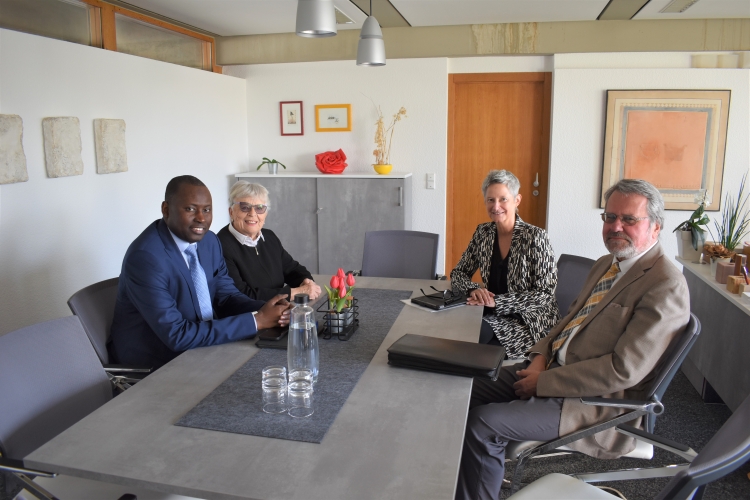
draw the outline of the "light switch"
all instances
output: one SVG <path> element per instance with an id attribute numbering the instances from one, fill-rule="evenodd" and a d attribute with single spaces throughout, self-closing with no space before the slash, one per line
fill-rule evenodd
<path id="1" fill-rule="evenodd" d="M 427 174 L 426 175 L 426 188 L 429 189 L 435 189 L 435 174 L 433 173 L 429 173 Z"/>

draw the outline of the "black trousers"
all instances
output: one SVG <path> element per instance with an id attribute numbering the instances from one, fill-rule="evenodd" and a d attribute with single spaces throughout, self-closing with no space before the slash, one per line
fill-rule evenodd
<path id="1" fill-rule="evenodd" d="M 519 379 L 515 371 L 528 367 L 529 361 L 502 368 L 497 381 L 486 379 L 474 379 L 456 493 L 456 500 L 480 499 L 493 500 L 499 498 L 505 470 L 505 449 L 509 441 L 521 441 L 530 440 L 547 441 L 559 437 L 559 427 L 563 398 L 532 398 L 528 400 L 519 400 L 512 385 Z"/>

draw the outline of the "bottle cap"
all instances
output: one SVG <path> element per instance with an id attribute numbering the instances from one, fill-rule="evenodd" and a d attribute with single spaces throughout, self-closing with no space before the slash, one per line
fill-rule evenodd
<path id="1" fill-rule="evenodd" d="M 296 294 L 294 298 L 294 303 L 297 304 L 307 304 L 309 301 L 309 296 L 306 294 Z"/>

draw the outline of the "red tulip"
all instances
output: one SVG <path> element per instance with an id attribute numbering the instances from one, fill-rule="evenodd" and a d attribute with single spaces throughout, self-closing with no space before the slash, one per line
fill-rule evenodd
<path id="1" fill-rule="evenodd" d="M 354 286 L 356 282 L 354 277 L 352 273 L 349 273 L 346 280 L 346 284 L 351 287 Z"/>
<path id="2" fill-rule="evenodd" d="M 341 279 L 336 275 L 333 275 L 331 279 L 329 285 L 330 283 L 331 288 L 334 289 L 338 288 L 341 283 Z"/>
<path id="3" fill-rule="evenodd" d="M 346 294 L 346 289 L 343 283 L 342 283 L 340 287 L 338 288 L 339 298 L 343 298 Z"/>
<path id="4" fill-rule="evenodd" d="M 337 274 L 337 276 L 343 280 L 345 278 L 345 274 L 342 268 L 339 268 Z"/>

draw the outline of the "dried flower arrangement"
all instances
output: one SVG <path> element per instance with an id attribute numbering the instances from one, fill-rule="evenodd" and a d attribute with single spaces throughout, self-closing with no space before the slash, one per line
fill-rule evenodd
<path id="1" fill-rule="evenodd" d="M 705 243 L 703 250 L 704 256 L 716 259 L 719 258 L 729 258 L 735 253 L 725 248 L 722 244 L 716 243 Z"/>
<path id="2" fill-rule="evenodd" d="M 401 107 L 397 113 L 393 117 L 389 126 L 385 127 L 383 114 L 379 106 L 376 106 L 378 114 L 378 119 L 376 123 L 376 129 L 375 140 L 376 148 L 373 152 L 375 159 L 375 164 L 380 165 L 390 164 L 390 156 L 392 144 L 394 128 L 395 124 L 403 118 L 407 117 L 405 108 Z"/>

